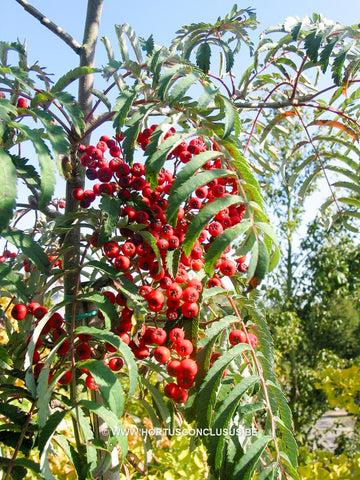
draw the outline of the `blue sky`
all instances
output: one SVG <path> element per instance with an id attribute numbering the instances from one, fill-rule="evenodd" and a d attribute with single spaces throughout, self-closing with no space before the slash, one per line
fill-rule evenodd
<path id="1" fill-rule="evenodd" d="M 116 41 L 114 31 L 114 24 L 129 23 L 134 29 L 138 36 L 146 38 L 152 33 L 157 44 L 168 45 L 175 33 L 181 26 L 195 22 L 212 22 L 230 11 L 235 2 L 231 0 L 183 0 L 176 2 L 165 0 L 135 0 L 131 1 L 111 0 L 104 0 L 103 14 L 100 35 L 109 37 L 116 51 Z M 0 41 L 14 41 L 18 38 L 22 41 L 27 41 L 30 62 L 38 61 L 40 65 L 48 67 L 48 71 L 56 74 L 77 66 L 78 58 L 73 52 L 49 31 L 33 18 L 14 0 L 2 0 L 2 17 L 0 33 Z M 297 1 L 279 0 L 271 2 L 267 0 L 253 0 L 245 4 L 237 3 L 240 8 L 253 7 L 256 11 L 260 24 L 258 29 L 251 34 L 255 44 L 261 32 L 268 27 L 282 22 L 287 16 L 303 17 L 314 12 L 323 14 L 327 18 L 346 24 L 360 23 L 360 2 L 356 0 L 341 2 L 337 0 L 305 0 Z M 80 42 L 82 38 L 82 26 L 85 19 L 87 0 L 29 0 L 32 4 Z M 104 47 L 99 45 L 97 58 L 100 65 L 105 63 Z"/>

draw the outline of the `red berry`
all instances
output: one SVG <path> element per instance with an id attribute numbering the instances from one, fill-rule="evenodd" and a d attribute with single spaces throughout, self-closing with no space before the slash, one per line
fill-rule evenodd
<path id="1" fill-rule="evenodd" d="M 151 331 L 151 339 L 152 343 L 154 343 L 158 345 L 162 345 L 165 341 L 167 337 L 166 331 L 164 329 L 160 328 L 157 328 Z"/>
<path id="2" fill-rule="evenodd" d="M 62 385 L 66 385 L 70 383 L 72 379 L 72 374 L 70 370 L 68 370 L 59 378 L 58 383 L 60 383 Z"/>
<path id="3" fill-rule="evenodd" d="M 198 314 L 199 310 L 199 306 L 197 303 L 193 302 L 186 302 L 182 304 L 181 310 L 183 315 L 187 318 L 192 318 L 196 316 Z"/>
<path id="4" fill-rule="evenodd" d="M 11 315 L 14 319 L 19 320 L 23 320 L 26 316 L 28 312 L 27 311 L 27 307 L 23 304 L 18 304 L 14 305 L 11 311 Z"/>
<path id="5" fill-rule="evenodd" d="M 193 359 L 189 358 L 185 359 L 183 359 L 180 364 L 179 373 L 185 377 L 187 376 L 192 377 L 193 377 L 197 374 L 198 370 L 197 364 L 196 363 Z"/>
<path id="6" fill-rule="evenodd" d="M 246 335 L 244 331 L 243 330 L 235 329 L 231 331 L 229 335 L 229 341 L 231 345 L 236 345 L 239 343 L 246 343 Z"/>
<path id="7" fill-rule="evenodd" d="M 120 270 L 125 270 L 129 268 L 131 263 L 131 262 L 128 256 L 122 255 L 118 255 L 116 258 L 114 263 L 115 267 L 119 269 Z"/>
<path id="8" fill-rule="evenodd" d="M 182 299 L 186 302 L 192 303 L 193 302 L 197 302 L 197 301 L 199 298 L 199 293 L 197 289 L 196 288 L 187 286 L 184 290 L 182 295 Z"/>
<path id="9" fill-rule="evenodd" d="M 167 297 L 172 299 L 173 300 L 180 300 L 182 296 L 183 292 L 182 287 L 177 283 L 172 283 L 168 288 L 166 291 L 166 293 Z"/>
<path id="10" fill-rule="evenodd" d="M 169 336 L 170 340 L 174 342 L 174 343 L 179 342 L 179 341 L 184 339 L 185 338 L 185 334 L 184 330 L 178 327 L 174 328 L 170 331 Z"/>
<path id="11" fill-rule="evenodd" d="M 193 345 L 191 341 L 187 339 L 183 339 L 183 340 L 178 341 L 174 346 L 177 353 L 181 356 L 186 356 L 190 355 L 193 351 Z"/>
<path id="12" fill-rule="evenodd" d="M 249 342 L 253 348 L 256 348 L 258 344 L 258 340 L 257 336 L 253 333 L 248 333 L 249 341 Z"/>
<path id="13" fill-rule="evenodd" d="M 76 354 L 80 360 L 82 360 L 89 359 L 91 356 L 91 348 L 88 343 L 79 343 L 76 347 Z"/>
<path id="14" fill-rule="evenodd" d="M 235 274 L 236 270 L 236 265 L 233 261 L 229 260 L 224 260 L 224 261 L 220 263 L 219 269 L 222 274 L 226 276 L 231 276 Z"/>
<path id="15" fill-rule="evenodd" d="M 169 359 L 171 354 L 169 349 L 167 347 L 163 346 L 158 346 L 154 351 L 153 353 L 156 360 L 160 363 L 166 363 Z"/>
<path id="16" fill-rule="evenodd" d="M 175 390 L 173 397 L 172 397 L 175 402 L 181 404 L 179 403 L 184 403 L 187 401 L 188 397 L 188 392 L 184 389 L 178 386 L 178 388 L 179 389 Z"/>
<path id="17" fill-rule="evenodd" d="M 175 359 L 170 362 L 169 363 L 167 366 L 167 371 L 171 376 L 175 376 L 175 377 L 179 374 L 179 370 L 181 363 L 179 360 Z"/>
<path id="18" fill-rule="evenodd" d="M 164 394 L 169 398 L 174 398 L 174 397 L 179 389 L 179 387 L 176 383 L 172 382 L 170 383 L 168 383 L 164 388 Z"/>
<path id="19" fill-rule="evenodd" d="M 24 97 L 19 97 L 17 101 L 17 107 L 20 108 L 26 108 L 28 107 L 28 103 L 27 99 L 23 98 Z"/>
<path id="20" fill-rule="evenodd" d="M 39 320 L 43 318 L 48 312 L 48 310 L 47 308 L 43 306 L 40 306 L 34 310 L 34 316 Z"/>
<path id="21" fill-rule="evenodd" d="M 194 377 L 192 376 L 185 376 L 180 373 L 177 377 L 177 383 L 179 386 L 180 387 L 185 389 L 189 389 L 193 386 L 194 382 Z"/>
<path id="22" fill-rule="evenodd" d="M 106 242 L 103 247 L 105 255 L 109 258 L 114 258 L 118 256 L 120 251 L 120 248 L 117 242 L 111 241 L 107 242 Z"/>
<path id="23" fill-rule="evenodd" d="M 122 367 L 124 363 L 122 358 L 120 357 L 114 357 L 116 358 L 111 358 L 109 361 L 109 368 L 113 371 L 119 371 Z"/>
<path id="24" fill-rule="evenodd" d="M 87 387 L 91 390 L 97 390 L 99 387 L 99 385 L 95 382 L 94 377 L 90 374 L 89 373 L 85 380 L 85 383 Z"/>
<path id="25" fill-rule="evenodd" d="M 27 313 L 31 315 L 33 315 L 36 309 L 40 307 L 41 306 L 40 303 L 36 302 L 31 302 L 27 307 Z"/>

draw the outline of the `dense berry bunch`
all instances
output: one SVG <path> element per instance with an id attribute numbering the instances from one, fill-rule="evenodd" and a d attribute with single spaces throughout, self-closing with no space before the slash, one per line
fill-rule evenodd
<path id="1" fill-rule="evenodd" d="M 220 257 L 215 266 L 213 277 L 199 281 L 196 273 L 203 269 L 205 253 L 215 239 L 227 229 L 241 222 L 245 213 L 245 206 L 241 204 L 231 206 L 220 211 L 212 218 L 195 243 L 190 254 L 186 256 L 183 250 L 183 243 L 188 227 L 201 210 L 215 199 L 237 194 L 238 186 L 234 176 L 229 169 L 229 175 L 218 178 L 198 188 L 184 204 L 179 206 L 176 225 L 167 224 L 166 213 L 170 191 L 178 170 L 194 156 L 211 148 L 200 137 L 177 145 L 168 157 L 171 170 L 163 168 L 158 177 L 157 188 L 152 188 L 145 176 L 145 166 L 138 161 L 129 166 L 122 156 L 122 135 L 118 135 L 113 139 L 102 135 L 97 145 L 79 146 L 80 160 L 85 169 L 87 179 L 96 183 L 89 189 L 74 188 L 72 195 L 84 209 L 89 208 L 96 199 L 106 197 L 119 199 L 118 224 L 111 239 L 101 240 L 101 224 L 89 239 L 90 246 L 96 250 L 100 249 L 107 262 L 122 273 L 135 287 L 147 313 L 141 328 L 134 320 L 134 304 L 115 285 L 102 293 L 115 308 L 118 317 L 112 319 L 111 328 L 131 349 L 139 361 L 149 358 L 160 364 L 166 373 L 175 380 L 166 384 L 164 394 L 178 403 L 184 403 L 188 397 L 188 391 L 194 384 L 198 369 L 195 359 L 197 353 L 191 340 L 186 338 L 182 325 L 198 316 L 204 287 L 224 286 L 223 278 L 246 271 L 246 257 L 241 257 L 235 261 L 229 258 L 230 247 Z M 63 365 L 69 365 L 58 381 L 64 385 L 71 381 L 74 370 L 70 369 L 70 349 L 74 350 L 76 362 L 92 358 L 101 359 L 114 372 L 121 371 L 123 360 L 113 345 L 95 341 L 88 335 L 80 335 L 73 338 L 68 337 L 66 323 L 60 313 L 53 313 L 42 331 L 35 349 L 33 361 L 35 378 L 39 375 L 43 364 L 40 360 L 42 349 L 51 348 L 60 339 L 62 343 L 57 351 Z M 43 306 L 17 304 L 11 314 L 20 321 L 27 315 L 34 315 L 35 323 L 48 312 Z M 149 144 L 151 136 L 157 125 L 140 132 L 137 142 L 144 151 Z M 204 164 L 197 172 L 227 167 L 217 158 Z M 230 334 L 229 341 L 231 345 L 248 340 L 252 336 L 251 346 L 256 346 L 255 335 L 240 338 L 234 334 L 235 330 Z M 90 389 L 97 389 L 98 385 L 88 371 L 79 368 L 81 374 L 86 373 L 85 385 Z M 55 255 L 48 256 L 53 265 L 62 268 L 61 260 Z M 221 353 L 214 352 L 211 359 L 211 365 Z M 168 131 L 165 138 L 176 133 L 173 128 Z M 178 259 L 175 268 L 173 262 L 175 252 Z M 98 315 L 101 321 L 102 315 L 99 310 Z"/>

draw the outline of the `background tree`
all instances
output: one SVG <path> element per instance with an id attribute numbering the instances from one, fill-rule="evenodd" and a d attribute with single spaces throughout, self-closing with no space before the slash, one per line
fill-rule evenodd
<path id="1" fill-rule="evenodd" d="M 257 26 L 254 10 L 233 8 L 230 14 L 212 24 L 194 24 L 180 29 L 170 48 L 157 46 L 152 36 L 141 40 L 128 24 L 115 27 L 120 51 L 115 53 L 106 37 L 103 41 L 110 61 L 100 72 L 108 83 L 102 91 L 93 88 L 93 62 L 102 1 L 90 0 L 82 45 L 23 0 L 17 0 L 30 14 L 39 19 L 80 56 L 80 65 L 52 83 L 39 65 L 28 66 L 23 45 L 1 43 L 1 161 L 4 171 L 0 189 L 2 238 L 17 249 L 16 256 L 5 250 L 0 273 L 5 298 L 4 313 L 8 342 L 2 350 L 2 410 L 7 451 L 0 460 L 6 478 L 23 476 L 28 468 L 41 477 L 52 478 L 48 450 L 58 444 L 75 467 L 78 478 L 96 478 L 143 466 L 141 461 L 130 449 L 122 427 L 129 422 L 142 428 L 138 405 L 145 409 L 155 427 L 170 429 L 180 417 L 200 428 L 221 430 L 221 437 L 203 436 L 210 473 L 214 478 L 297 478 L 297 448 L 292 433 L 292 416 L 274 372 L 274 356 L 270 332 L 258 307 L 255 289 L 280 258 L 277 241 L 265 211 L 261 189 L 255 177 L 256 165 L 267 164 L 257 150 L 258 141 L 267 150 L 267 137 L 292 116 L 302 125 L 308 141 L 294 149 L 311 145 L 315 152 L 302 163 L 288 182 L 293 182 L 308 164 L 314 167 L 302 190 L 325 166 L 352 180 L 339 180 L 336 186 L 350 191 L 336 201 L 338 217 L 357 217 L 355 163 L 344 154 L 338 158 L 347 168 L 324 163 L 300 107 L 315 111 L 315 125 L 338 130 L 340 135 L 320 139 L 356 154 L 352 141 L 358 132 L 357 111 L 347 99 L 356 100 L 358 67 L 357 29 L 325 22 L 319 17 L 279 28 L 285 36 L 276 42 L 265 36 L 255 51 L 254 61 L 236 86 L 232 70 L 241 44 L 252 46 L 247 31 Z M 63 205 L 52 199 L 55 181 L 54 157 L 67 184 L 65 215 L 58 214 Z M 334 84 L 319 91 L 305 76 L 305 71 L 331 68 Z M 89 136 L 111 120 L 114 135 L 104 135 L 88 146 Z M 249 254 L 247 269 L 238 257 L 240 268 L 227 254 L 234 239 L 238 240 L 237 257 Z M 16 203 L 17 178 L 31 191 L 28 203 Z M 153 455 L 149 436 L 141 430 L 145 468 Z M 36 153 L 35 167 L 21 154 L 24 141 L 30 141 Z M 214 51 L 220 51 L 221 73 L 214 76 L 211 61 Z M 72 421 L 73 431 L 68 440 L 59 429 L 64 418 Z M 81 78 L 78 100 L 66 91 L 71 82 Z M 29 212 L 35 212 L 35 221 L 31 228 L 19 226 Z M 7 54 L 13 50 L 19 54 L 19 65 L 9 65 Z M 39 461 L 24 459 L 32 448 L 39 451 Z M 271 123 L 263 113 L 270 108 L 279 113 Z M 99 182 L 91 188 L 83 189 L 84 169 L 88 180 Z M 329 104 L 319 100 L 328 90 L 335 92 Z M 180 374 L 169 362 L 171 357 L 181 364 Z M 331 119 L 318 119 L 318 113 L 325 112 Z M 340 202 L 351 209 L 339 211 Z"/>

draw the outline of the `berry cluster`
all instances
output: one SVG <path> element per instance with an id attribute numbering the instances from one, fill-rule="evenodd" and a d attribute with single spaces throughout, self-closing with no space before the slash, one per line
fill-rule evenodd
<path id="1" fill-rule="evenodd" d="M 197 277 L 197 273 L 204 267 L 204 256 L 214 239 L 225 230 L 241 222 L 245 213 L 245 205 L 235 205 L 225 208 L 215 215 L 201 233 L 187 257 L 182 248 L 187 230 L 193 219 L 203 207 L 215 199 L 239 193 L 236 181 L 229 170 L 229 176 L 216 179 L 197 189 L 185 203 L 179 207 L 176 226 L 167 223 L 166 216 L 169 194 L 179 167 L 210 147 L 199 137 L 176 146 L 169 156 L 174 170 L 162 169 L 158 177 L 158 186 L 154 188 L 146 181 L 144 164 L 137 162 L 130 166 L 122 157 L 122 135 L 118 135 L 113 139 L 103 135 L 96 145 L 79 146 L 80 162 L 85 168 L 87 180 L 96 181 L 93 187 L 85 190 L 77 188 L 71 193 L 83 209 L 89 208 L 96 199 L 108 196 L 120 199 L 122 204 L 118 211 L 119 221 L 113 238 L 100 244 L 100 230 L 96 230 L 88 240 L 93 249 L 100 249 L 108 262 L 117 269 L 135 285 L 146 309 L 147 314 L 143 326 L 134 332 L 134 306 L 121 291 L 110 289 L 102 292 L 115 307 L 119 317 L 112 320 L 112 329 L 131 349 L 138 360 L 149 357 L 161 364 L 174 381 L 167 383 L 163 393 L 177 403 L 184 403 L 188 397 L 188 390 L 193 386 L 198 369 L 195 359 L 196 354 L 192 341 L 186 338 L 182 325 L 199 314 L 204 285 L 224 287 L 222 278 L 246 271 L 246 258 L 242 257 L 234 261 L 227 257 L 230 247 L 221 255 L 215 266 L 214 274 L 210 279 L 201 281 Z M 62 343 L 57 351 L 62 367 L 70 363 L 70 343 L 64 318 L 58 313 L 54 313 L 46 324 L 37 343 L 33 360 L 35 378 L 39 375 L 43 364 L 41 360 L 41 348 L 51 348 L 60 339 Z M 90 358 L 102 359 L 111 370 L 117 372 L 123 367 L 123 360 L 111 344 L 96 342 L 88 335 L 79 335 L 72 340 L 75 358 L 80 361 Z M 36 323 L 47 312 L 46 308 L 33 302 L 27 306 L 22 304 L 15 305 L 12 312 L 14 318 L 21 320 L 27 315 L 33 315 Z M 151 135 L 158 126 L 154 126 L 139 133 L 137 141 L 144 151 L 149 144 Z M 230 345 L 249 340 L 254 348 L 257 340 L 254 334 L 243 337 L 235 336 L 234 331 L 229 335 Z M 205 163 L 199 171 L 223 168 L 222 161 L 218 158 Z M 96 390 L 98 386 L 90 373 L 84 369 L 80 369 L 86 376 L 85 383 L 89 389 Z M 69 367 L 58 380 L 63 386 L 71 381 L 73 370 Z M 61 259 L 51 254 L 49 260 L 62 269 Z M 168 265 L 176 251 L 178 260 L 176 267 Z M 220 354 L 214 351 L 211 358 L 211 365 Z M 176 129 L 170 129 L 165 137 L 173 135 Z M 103 318 L 99 310 L 98 317 Z"/>
<path id="2" fill-rule="evenodd" d="M 17 257 L 17 253 L 15 252 L 10 252 L 9 250 L 5 249 L 0 257 L 0 263 L 4 263 L 9 259 L 15 258 Z"/>

